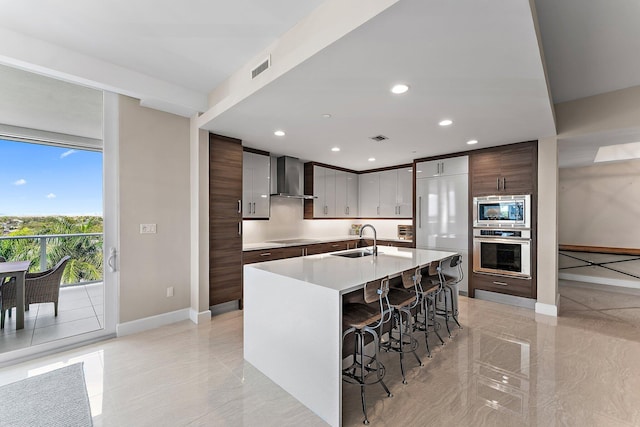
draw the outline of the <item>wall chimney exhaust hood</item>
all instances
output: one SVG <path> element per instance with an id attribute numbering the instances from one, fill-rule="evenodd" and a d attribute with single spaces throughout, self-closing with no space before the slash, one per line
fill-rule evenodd
<path id="1" fill-rule="evenodd" d="M 303 199 L 314 199 L 315 197 L 311 195 L 303 195 L 304 185 L 304 170 L 302 162 L 297 158 L 287 156 L 277 157 L 277 162 L 271 162 L 276 164 L 275 177 L 276 188 L 272 188 L 272 197 L 281 197 Z"/>

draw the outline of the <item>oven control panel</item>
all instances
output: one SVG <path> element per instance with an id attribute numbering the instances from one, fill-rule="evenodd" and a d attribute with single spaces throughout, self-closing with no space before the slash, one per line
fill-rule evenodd
<path id="1" fill-rule="evenodd" d="M 531 230 L 527 229 L 520 230 L 508 229 L 474 229 L 474 237 L 488 237 L 503 238 L 526 239 L 531 239 Z"/>

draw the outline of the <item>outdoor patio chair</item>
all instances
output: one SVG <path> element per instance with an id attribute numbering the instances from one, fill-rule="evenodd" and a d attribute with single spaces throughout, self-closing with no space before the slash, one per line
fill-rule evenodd
<path id="1" fill-rule="evenodd" d="M 52 268 L 41 272 L 31 273 L 27 273 L 25 279 L 25 311 L 28 310 L 29 305 L 35 303 L 54 303 L 54 308 L 55 316 L 58 316 L 58 304 L 60 284 L 65 267 L 70 258 L 69 256 L 65 256 Z M 16 306 L 16 290 L 15 279 L 11 282 L 3 284 L 2 289 L 2 297 L 0 319 L 0 329 L 4 328 L 5 313 L 9 309 L 9 317 L 11 314 L 10 310 Z"/>
<path id="2" fill-rule="evenodd" d="M 70 260 L 70 256 L 65 256 L 52 268 L 48 270 L 40 272 L 26 274 L 25 283 L 25 310 L 28 310 L 28 305 L 36 303 L 54 303 L 54 308 L 55 316 L 58 316 L 58 302 L 60 285 L 66 264 Z"/>

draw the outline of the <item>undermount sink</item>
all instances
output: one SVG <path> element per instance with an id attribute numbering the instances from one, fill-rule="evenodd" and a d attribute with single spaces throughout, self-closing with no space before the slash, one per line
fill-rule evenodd
<path id="1" fill-rule="evenodd" d="M 265 242 L 267 243 L 275 243 L 290 244 L 299 243 L 303 244 L 308 243 L 320 243 L 320 241 L 315 239 L 310 239 L 299 238 L 295 239 L 289 239 L 275 240 Z"/>
<path id="2" fill-rule="evenodd" d="M 359 250 L 355 251 L 346 252 L 338 253 L 334 253 L 330 255 L 337 256 L 351 258 L 358 258 L 362 257 L 371 256 L 372 254 L 373 253 L 363 250 Z"/>

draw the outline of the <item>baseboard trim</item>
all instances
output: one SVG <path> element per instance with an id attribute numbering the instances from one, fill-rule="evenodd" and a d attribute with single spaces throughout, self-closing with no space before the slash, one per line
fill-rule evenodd
<path id="1" fill-rule="evenodd" d="M 179 310 L 161 314 L 119 324 L 116 327 L 116 333 L 118 337 L 124 336 L 141 332 L 185 320 L 190 320 L 190 308 L 186 308 Z"/>
<path id="2" fill-rule="evenodd" d="M 519 307 L 530 309 L 534 309 L 535 300 L 528 298 L 499 293 L 490 291 L 482 290 L 475 290 L 475 298 Z"/>
<path id="3" fill-rule="evenodd" d="M 211 312 L 210 310 L 206 310 L 201 312 L 197 312 L 196 310 L 190 309 L 189 312 L 189 316 L 192 322 L 196 324 L 204 324 L 211 321 Z"/>
<path id="4" fill-rule="evenodd" d="M 593 276 L 575 274 L 567 273 L 559 273 L 558 276 L 559 279 L 566 280 L 598 284 L 610 286 L 615 286 L 636 289 L 640 289 L 640 281 L 636 280 L 629 280 L 608 278 Z"/>
<path id="5" fill-rule="evenodd" d="M 538 302 L 535 303 L 535 311 L 537 314 L 541 314 L 554 317 L 558 317 L 559 307 L 560 295 L 558 294 L 556 298 L 556 303 L 555 305 Z"/>

